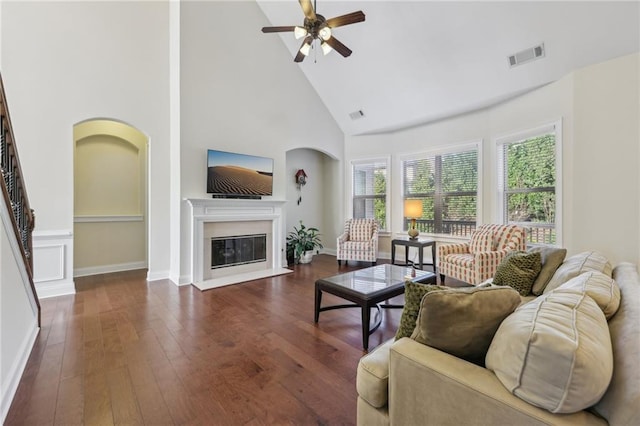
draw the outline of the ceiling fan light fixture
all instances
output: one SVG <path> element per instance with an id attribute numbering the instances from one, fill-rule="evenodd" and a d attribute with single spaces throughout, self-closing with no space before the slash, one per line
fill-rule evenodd
<path id="1" fill-rule="evenodd" d="M 311 48 L 311 44 L 309 43 L 305 43 L 299 50 L 303 55 L 308 56 L 309 53 Z"/>
<path id="2" fill-rule="evenodd" d="M 321 43 L 321 47 L 324 55 L 326 55 L 330 53 L 333 49 L 329 44 L 324 41 Z"/>
<path id="3" fill-rule="evenodd" d="M 318 34 L 322 40 L 326 41 L 330 38 L 332 34 L 331 32 L 331 28 L 327 26 L 326 26 L 320 30 Z"/>
<path id="4" fill-rule="evenodd" d="M 308 33 L 307 29 L 303 27 L 297 26 L 295 26 L 294 31 L 294 35 L 295 39 L 299 39 L 306 36 Z"/>

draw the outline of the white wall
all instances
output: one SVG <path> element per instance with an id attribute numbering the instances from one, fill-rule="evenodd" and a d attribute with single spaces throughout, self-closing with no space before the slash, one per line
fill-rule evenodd
<path id="1" fill-rule="evenodd" d="M 633 54 L 579 70 L 558 81 L 496 106 L 477 112 L 398 132 L 371 136 L 347 136 L 345 144 L 345 166 L 353 159 L 392 155 L 391 223 L 393 233 L 401 230 L 400 154 L 425 151 L 431 147 L 479 139 L 483 139 L 482 202 L 480 221 L 485 223 L 497 221 L 495 139 L 507 134 L 529 129 L 561 119 L 563 123 L 563 187 L 562 244 L 572 253 L 593 249 L 603 252 L 614 264 L 623 261 L 637 262 L 640 254 L 640 241 L 636 238 L 640 233 L 640 188 L 638 175 L 639 141 L 639 91 L 638 54 Z M 345 214 L 348 214 L 351 185 L 349 176 L 345 175 Z"/>
<path id="2" fill-rule="evenodd" d="M 631 55 L 580 70 L 575 73 L 575 87 L 574 106 L 575 120 L 574 149 L 574 214 L 572 218 L 575 230 L 573 245 L 577 250 L 585 250 L 591 247 L 614 247 L 622 259 L 635 262 L 640 254 L 637 240 L 633 237 L 640 231 L 638 202 L 640 191 L 638 184 L 638 154 L 640 146 L 639 118 L 640 69 L 638 65 L 640 55 Z"/>
<path id="3" fill-rule="evenodd" d="M 169 275 L 169 99 L 169 2 L 46 2 L 3 2 L 1 33 L 3 73 L 13 124 L 31 205 L 35 210 L 37 231 L 71 232 L 73 228 L 73 125 L 88 118 L 103 117 L 121 120 L 143 131 L 150 138 L 150 215 L 149 276 L 158 279 Z M 71 246 L 67 253 L 74 254 Z"/>
<path id="4" fill-rule="evenodd" d="M 4 198 L 0 197 L 2 220 L 0 224 L 0 411 L 0 424 L 5 419 L 38 331 L 37 316 L 37 310 L 30 300 L 25 286 L 29 285 L 20 254 L 4 201 Z"/>
<path id="5" fill-rule="evenodd" d="M 181 187 L 183 198 L 207 198 L 206 189 L 206 152 L 208 148 L 270 157 L 274 159 L 274 190 L 272 199 L 284 200 L 287 196 L 287 184 L 292 177 L 287 169 L 286 152 L 296 148 L 308 148 L 318 150 L 338 159 L 342 159 L 344 139 L 343 134 L 280 40 L 273 36 L 263 36 L 258 30 L 269 23 L 255 2 L 184 2 L 181 6 Z M 186 208 L 183 204 L 181 276 L 185 277 L 189 261 L 189 227 Z"/>

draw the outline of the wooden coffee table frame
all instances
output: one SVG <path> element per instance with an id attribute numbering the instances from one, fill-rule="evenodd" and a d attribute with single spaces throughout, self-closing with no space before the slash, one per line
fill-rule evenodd
<path id="1" fill-rule="evenodd" d="M 386 304 L 379 304 L 382 302 L 404 293 L 404 281 L 389 286 L 372 293 L 365 294 L 344 286 L 322 279 L 318 279 L 315 283 L 315 301 L 314 322 L 318 324 L 320 312 L 337 309 L 357 307 L 361 308 L 363 347 L 365 351 L 368 351 L 369 336 L 380 326 L 382 319 L 382 315 L 381 308 L 389 309 L 398 308 L 403 308 L 403 305 Z M 340 304 L 321 307 L 322 297 L 323 292 L 331 294 L 352 302 L 351 304 Z M 423 283 L 436 284 L 436 275 L 430 272 L 425 275 L 416 278 L 414 281 Z M 376 322 L 373 327 L 370 327 L 371 311 L 374 306 L 377 310 L 377 317 Z"/>

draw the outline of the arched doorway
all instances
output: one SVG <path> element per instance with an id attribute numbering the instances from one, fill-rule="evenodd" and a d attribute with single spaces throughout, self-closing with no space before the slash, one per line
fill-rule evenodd
<path id="1" fill-rule="evenodd" d="M 128 124 L 108 119 L 91 119 L 74 125 L 74 276 L 79 276 L 127 270 L 147 268 L 148 260 L 147 239 L 147 153 L 148 137 Z"/>

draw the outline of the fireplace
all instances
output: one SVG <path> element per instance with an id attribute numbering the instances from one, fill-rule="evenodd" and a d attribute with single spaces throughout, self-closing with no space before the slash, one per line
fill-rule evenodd
<path id="1" fill-rule="evenodd" d="M 285 228 L 284 223 L 284 201 L 227 199 L 187 199 L 191 212 L 191 239 L 190 250 L 191 268 L 189 282 L 201 290 L 289 273 L 293 271 L 283 268 L 287 265 L 284 253 Z M 263 249 L 264 255 L 253 253 L 249 256 L 247 252 L 252 244 L 254 249 Z M 238 247 L 242 253 L 235 260 L 232 253 L 238 252 Z M 253 238 L 250 243 L 247 237 Z"/>
<path id="2" fill-rule="evenodd" d="M 267 250 L 266 246 L 267 234 L 259 234 L 257 235 L 251 235 L 224 237 L 217 237 L 211 238 L 211 269 L 215 269 L 260 262 L 266 262 L 267 258 Z"/>

